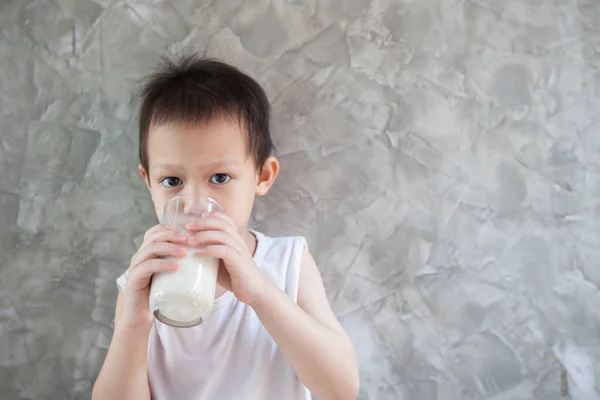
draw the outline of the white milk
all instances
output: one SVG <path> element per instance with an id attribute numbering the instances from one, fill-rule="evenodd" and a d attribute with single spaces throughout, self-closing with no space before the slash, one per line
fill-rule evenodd
<path id="1" fill-rule="evenodd" d="M 156 316 L 161 321 L 170 325 L 183 327 L 196 325 L 209 315 L 213 306 L 217 281 L 217 276 L 219 265 L 219 260 L 212 257 L 200 257 L 190 248 L 186 258 L 172 259 L 178 261 L 179 267 L 177 271 L 154 274 L 152 280 L 150 294 L 150 308 L 153 312 L 159 310 L 160 314 Z M 169 320 L 161 318 L 161 314 Z"/>

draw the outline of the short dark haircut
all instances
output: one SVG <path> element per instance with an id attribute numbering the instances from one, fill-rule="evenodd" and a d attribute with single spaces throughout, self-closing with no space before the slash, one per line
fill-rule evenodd
<path id="1" fill-rule="evenodd" d="M 152 127 L 168 123 L 203 123 L 219 118 L 234 118 L 247 132 L 248 153 L 253 157 L 258 170 L 262 169 L 265 161 L 274 151 L 269 128 L 270 114 L 270 106 L 264 90 L 254 79 L 232 66 L 214 59 L 204 58 L 197 55 L 188 55 L 175 60 L 164 59 L 157 71 L 149 76 L 143 88 L 139 120 L 139 162 L 148 174 L 149 164 L 147 148 L 149 132 Z"/>

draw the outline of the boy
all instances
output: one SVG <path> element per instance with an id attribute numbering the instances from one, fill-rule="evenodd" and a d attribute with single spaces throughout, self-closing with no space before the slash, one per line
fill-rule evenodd
<path id="1" fill-rule="evenodd" d="M 269 103 L 258 83 L 232 66 L 212 60 L 189 57 L 175 63 L 169 63 L 150 78 L 144 90 L 139 123 L 139 171 L 148 188 L 158 217 L 168 199 L 181 194 L 210 196 L 223 206 L 225 214 L 206 215 L 187 228 L 195 235 L 189 240 L 163 225 L 157 225 L 146 232 L 144 242 L 134 256 L 126 273 L 118 279 L 119 293 L 116 306 L 114 335 L 105 361 L 93 390 L 93 399 L 176 400 L 267 399 L 280 400 L 310 399 L 310 391 L 321 399 L 356 399 L 359 385 L 357 361 L 353 345 L 331 310 L 318 269 L 302 238 L 270 238 L 246 228 L 255 198 L 266 195 L 279 171 L 269 132 Z M 149 290 L 152 273 L 174 271 L 176 265 L 165 257 L 183 257 L 182 245 L 201 247 L 204 255 L 221 259 L 215 305 L 211 316 L 197 327 L 184 329 L 172 328 L 154 320 L 149 307 Z"/>

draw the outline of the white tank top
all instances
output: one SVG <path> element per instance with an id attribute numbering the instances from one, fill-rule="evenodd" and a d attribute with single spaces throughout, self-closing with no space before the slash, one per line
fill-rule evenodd
<path id="1" fill-rule="evenodd" d="M 149 382 L 153 400 L 283 400 L 311 400 L 311 394 L 302 384 L 251 307 L 238 301 L 230 291 L 216 299 L 212 313 L 201 325 L 191 328 L 173 328 L 155 320 L 150 333 L 147 363 Z M 300 237 L 271 238 L 254 231 L 257 243 L 254 259 L 259 268 L 277 284 L 293 301 L 297 301 L 300 266 L 305 240 Z M 127 278 L 127 272 L 116 280 L 120 290 L 124 289 Z"/>

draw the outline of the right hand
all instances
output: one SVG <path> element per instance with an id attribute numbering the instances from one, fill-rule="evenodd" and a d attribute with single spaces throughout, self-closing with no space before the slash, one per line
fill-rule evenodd
<path id="1" fill-rule="evenodd" d="M 153 274 L 160 272 L 171 272 L 177 270 L 177 263 L 171 259 L 164 259 L 170 257 L 183 258 L 187 251 L 181 247 L 188 241 L 185 236 L 164 225 L 156 225 L 147 231 L 144 236 L 144 241 L 136 253 L 131 259 L 126 286 L 124 292 L 123 310 L 120 318 L 122 323 L 132 326 L 151 326 L 154 317 L 149 307 L 150 282 Z"/>

